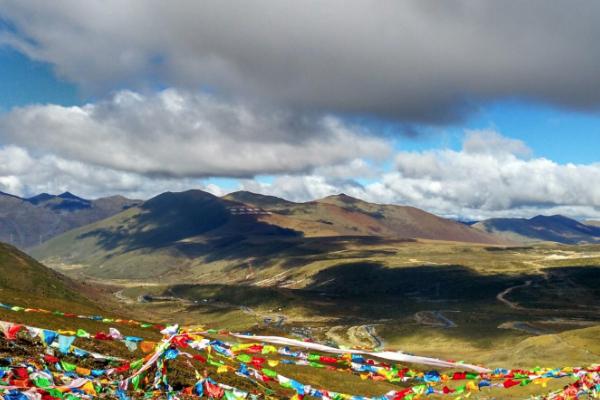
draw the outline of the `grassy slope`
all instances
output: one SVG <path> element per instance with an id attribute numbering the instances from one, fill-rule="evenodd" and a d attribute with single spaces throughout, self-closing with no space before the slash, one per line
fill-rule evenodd
<path id="1" fill-rule="evenodd" d="M 98 301 L 101 297 L 93 288 L 85 284 L 77 283 L 66 277 L 46 267 L 10 245 L 0 243 L 0 302 L 24 307 L 41 308 L 88 315 L 99 315 L 114 316 L 115 314 L 111 307 L 103 307 L 105 303 Z M 101 323 L 84 319 L 75 319 L 37 313 L 16 312 L 0 309 L 0 319 L 53 329 L 66 329 L 83 328 L 94 332 L 107 329 L 106 325 Z M 127 327 L 120 327 L 125 334 L 138 334 L 147 335 L 148 331 Z"/>
<path id="2" fill-rule="evenodd" d="M 45 267 L 30 257 L 9 245 L 0 243 L 0 299 L 11 304 L 20 304 L 25 300 L 30 301 L 29 305 L 42 304 L 52 302 L 62 306 L 73 305 L 80 305 L 84 308 L 93 309 L 93 303 L 80 294 L 75 288 L 76 284 L 69 279 L 52 270 Z"/>
<path id="3" fill-rule="evenodd" d="M 40 264 L 14 247 L 0 243 L 0 302 L 32 307 L 42 307 L 46 309 L 77 313 L 106 315 L 95 303 L 80 293 L 81 287 L 70 280 Z M 325 386 L 334 390 L 373 395 L 383 393 L 393 388 L 391 384 L 366 382 L 357 377 L 346 374 L 325 372 L 313 369 L 291 367 L 274 368 L 290 376 Z M 37 313 L 12 312 L 0 309 L 0 320 L 10 321 L 52 329 L 73 329 L 82 328 L 91 332 L 104 331 L 108 328 L 106 324 L 84 319 L 76 319 Z M 75 345 L 88 349 L 123 357 L 141 357 L 142 353 L 138 351 L 134 354 L 128 352 L 123 345 L 115 342 L 98 342 L 77 338 Z M 119 325 L 115 325 L 123 334 L 141 336 L 150 340 L 157 340 L 160 336 L 152 331 Z M 237 377 L 217 375 L 211 367 L 207 372 L 217 380 L 240 387 L 247 386 L 245 381 Z M 173 373 L 175 382 L 184 381 L 188 386 L 194 383 L 193 378 L 181 378 L 190 374 L 184 373 L 187 368 L 176 364 Z M 0 336 L 0 342 L 4 341 Z"/>
<path id="4" fill-rule="evenodd" d="M 501 365 L 529 367 L 539 363 L 546 365 L 584 364 L 600 358 L 593 339 L 599 327 L 573 330 L 573 326 L 551 326 L 547 331 L 556 333 L 534 337 L 526 332 L 497 328 L 501 323 L 524 320 L 545 327 L 541 322 L 560 316 L 576 319 L 598 320 L 597 315 L 561 311 L 571 307 L 570 302 L 581 306 L 597 304 L 600 297 L 593 292 L 594 281 L 573 284 L 575 276 L 560 269 L 573 269 L 578 266 L 590 271 L 600 264 L 600 246 L 540 245 L 508 249 L 461 243 L 428 241 L 406 242 L 391 239 L 278 237 L 271 235 L 245 235 L 253 225 L 251 216 L 230 220 L 210 232 L 183 239 L 174 244 L 155 248 L 152 252 L 133 248 L 126 240 L 113 247 L 99 244 L 99 236 L 89 235 L 91 231 L 118 229 L 125 237 L 139 228 L 134 223 L 146 210 L 134 209 L 81 230 L 73 231 L 62 237 L 63 243 L 48 243 L 47 254 L 57 254 L 72 263 L 88 262 L 90 267 L 77 270 L 82 274 L 105 278 L 122 277 L 126 295 L 133 298 L 145 293 L 172 294 L 192 300 L 210 299 L 210 303 L 192 306 L 180 303 L 132 305 L 136 310 L 163 318 L 233 329 L 264 328 L 263 318 L 285 314 L 289 328 L 313 326 L 322 339 L 333 326 L 340 325 L 342 340 L 351 327 L 374 323 L 388 346 L 416 353 Z M 461 310 L 447 315 L 458 323 L 458 328 L 448 329 L 418 325 L 413 314 L 420 311 L 430 312 L 441 309 Z M 559 312 L 512 310 L 495 299 L 498 292 L 513 285 L 523 284 L 527 279 L 535 282 L 531 289 L 515 291 L 509 298 L 531 307 L 557 308 Z M 343 296 L 348 286 L 358 291 L 360 301 L 349 301 L 339 297 L 320 297 L 314 293 L 288 289 L 305 289 Z M 294 218 L 300 219 L 305 213 L 304 205 L 284 204 L 287 208 L 296 207 Z M 158 281 L 164 285 L 152 288 L 136 286 L 136 282 Z M 172 288 L 178 282 L 198 283 L 187 288 Z M 259 207 L 279 207 L 272 198 Z M 545 284 L 548 268 L 557 270 Z M 241 305 L 252 307 L 254 314 L 242 311 Z M 385 295 L 379 301 L 368 292 Z M 316 207 L 330 207 L 325 201 Z M 289 335 L 290 330 L 274 332 Z M 236 238 L 230 232 L 242 232 Z M 306 219 L 315 220 L 310 212 Z M 406 296 L 396 296 L 403 291 Z"/>
<path id="5" fill-rule="evenodd" d="M 356 344 L 356 340 L 349 340 L 346 331 L 353 326 L 373 324 L 388 346 L 416 353 L 484 362 L 530 366 L 538 362 L 549 365 L 592 362 L 600 357 L 587 331 L 597 332 L 597 328 L 574 331 L 588 347 L 581 351 L 575 351 L 570 343 L 557 343 L 549 353 L 544 350 L 545 343 L 533 334 L 513 329 L 500 329 L 499 325 L 512 321 L 522 321 L 547 333 L 558 332 L 558 336 L 539 336 L 564 338 L 580 323 L 589 325 L 599 322 L 599 313 L 592 308 L 600 302 L 599 281 L 600 245 L 570 246 L 543 245 L 526 248 L 501 249 L 452 243 L 406 243 L 378 245 L 379 254 L 364 258 L 364 249 L 346 249 L 328 260 L 320 259 L 298 268 L 312 275 L 317 281 L 298 287 L 309 290 L 286 289 L 276 279 L 264 284 L 276 287 L 242 286 L 238 284 L 197 284 L 155 287 L 131 287 L 124 293 L 133 298 L 145 293 L 168 294 L 202 302 L 194 306 L 160 304 L 161 312 L 167 316 L 170 308 L 189 321 L 202 321 L 211 326 L 241 329 L 265 326 L 263 319 L 267 317 L 276 320 L 280 314 L 287 318 L 281 334 L 292 334 L 295 328 L 312 327 L 315 335 L 322 338 L 335 326 L 339 326 L 338 339 L 348 344 Z M 449 310 L 443 313 L 459 326 L 451 329 L 424 325 L 415 320 L 415 313 Z M 508 299 L 523 306 L 524 310 L 513 310 L 497 300 L 496 295 L 509 287 L 522 284 L 529 280 L 535 282 L 531 287 L 513 291 Z M 297 269 L 278 268 L 294 279 Z M 241 306 L 250 307 L 252 312 L 241 310 Z M 531 342 L 537 345 L 529 349 Z"/>
<path id="6" fill-rule="evenodd" d="M 165 304 L 132 306 L 133 311 L 193 323 L 205 323 L 210 326 L 240 329 L 256 324 L 260 332 L 262 315 L 276 317 L 279 313 L 276 308 L 283 305 L 283 313 L 293 319 L 290 325 L 302 326 L 313 325 L 331 326 L 337 324 L 359 325 L 376 320 L 379 334 L 385 338 L 388 347 L 420 354 L 449 358 L 459 358 L 492 366 L 514 366 L 518 367 L 580 365 L 596 362 L 600 357 L 597 341 L 600 327 L 564 331 L 563 333 L 529 337 L 522 333 L 495 329 L 499 322 L 513 318 L 526 318 L 532 314 L 529 310 L 508 315 L 501 304 L 484 304 L 476 297 L 486 292 L 460 302 L 448 301 L 447 296 L 464 298 L 465 284 L 475 284 L 482 279 L 490 285 L 489 296 L 492 302 L 498 288 L 495 282 L 525 273 L 540 274 L 537 269 L 546 267 L 557 268 L 600 264 L 600 246 L 537 246 L 526 248 L 501 249 L 452 243 L 406 243 L 376 242 L 357 246 L 351 242 L 339 253 L 329 254 L 330 259 L 323 259 L 323 255 L 312 261 L 313 272 L 336 268 L 343 272 L 342 276 L 349 282 L 354 282 L 347 265 L 357 261 L 386 262 L 389 270 L 404 274 L 422 273 L 423 265 L 439 269 L 440 275 L 452 290 L 448 293 L 441 291 L 442 304 L 437 304 L 435 296 L 428 302 L 396 301 L 386 297 L 381 304 L 367 296 L 358 304 L 337 298 L 321 299 L 309 294 L 305 297 L 294 291 L 288 292 L 270 288 L 230 286 L 192 286 L 175 290 L 169 287 L 157 288 L 158 294 L 168 288 L 172 294 L 198 299 L 205 297 L 222 301 L 205 307 Z M 389 389 L 383 384 L 372 385 L 347 376 L 338 376 L 305 369 L 285 371 L 289 375 L 336 389 L 365 394 L 379 394 Z M 457 330 L 418 326 L 411 317 L 412 312 L 420 310 L 434 310 L 441 307 L 460 307 L 462 303 L 465 307 L 461 315 L 450 315 L 460 324 Z M 459 275 L 443 275 L 443 271 L 459 262 L 475 272 L 471 279 L 464 279 Z M 522 398 L 534 388 L 519 388 L 506 392 L 500 391 L 494 394 L 503 398 Z M 377 282 L 363 282 L 364 278 L 358 275 L 355 286 L 364 290 L 377 287 Z M 239 310 L 238 304 L 248 305 L 261 315 L 250 316 Z M 384 322 L 387 310 L 400 317 L 389 325 Z M 353 315 L 358 319 L 349 322 L 330 320 L 341 316 Z M 423 291 L 415 296 L 432 296 L 428 286 L 421 284 Z M 125 294 L 134 297 L 145 292 L 132 288 Z M 419 279 L 425 284 L 434 274 Z M 563 294 L 568 298 L 579 298 L 570 292 Z M 521 295 L 515 292 L 513 300 L 521 300 Z M 275 330 L 268 333 L 290 334 Z M 331 290 L 336 291 L 340 288 L 332 285 Z M 394 313 L 406 313 L 404 317 Z M 462 282 L 463 286 L 453 286 Z"/>

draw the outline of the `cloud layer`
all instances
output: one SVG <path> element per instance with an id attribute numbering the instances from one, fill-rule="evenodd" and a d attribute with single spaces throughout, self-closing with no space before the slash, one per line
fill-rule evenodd
<path id="1" fill-rule="evenodd" d="M 366 185 L 321 174 L 305 176 L 281 176 L 268 185 L 251 182 L 244 184 L 245 188 L 279 195 L 301 201 L 342 192 L 374 202 L 411 205 L 445 216 L 469 219 L 481 219 L 493 217 L 518 217 L 560 213 L 578 218 L 600 218 L 600 163 L 587 165 L 559 164 L 544 158 L 523 158 L 531 152 L 522 142 L 504 137 L 493 131 L 467 132 L 462 150 L 435 150 L 419 152 L 400 152 L 395 157 L 395 170 L 385 174 L 377 181 Z"/>
<path id="2" fill-rule="evenodd" d="M 300 116 L 273 109 L 256 110 L 240 103 L 226 102 L 209 95 L 184 92 L 171 89 L 148 96 L 129 91 L 119 92 L 108 100 L 79 107 L 65 107 L 53 105 L 34 105 L 15 109 L 0 117 L 0 129 L 7 143 L 27 148 L 37 154 L 50 154 L 67 159 L 126 172 L 161 177 L 205 177 L 214 176 L 251 177 L 258 174 L 269 174 L 306 172 L 316 167 L 340 164 L 356 158 L 381 158 L 389 155 L 387 141 L 364 134 L 357 126 L 350 126 L 333 117 Z"/>
<path id="3" fill-rule="evenodd" d="M 33 156 L 27 149 L 12 145 L 0 147 L 0 191 L 25 197 L 45 192 L 56 194 L 66 191 L 70 191 L 91 198 L 119 194 L 132 198 L 139 198 L 144 199 L 165 191 L 179 191 L 197 188 L 214 191 L 214 187 L 205 186 L 195 180 L 187 179 L 149 178 L 138 174 L 130 173 L 94 166 L 80 162 L 66 159 L 52 155 Z"/>
<path id="4" fill-rule="evenodd" d="M 493 131 L 466 132 L 462 149 L 457 151 L 445 149 L 416 152 L 398 152 L 394 158 L 394 170 L 385 173 L 360 158 L 333 166 L 316 167 L 308 174 L 280 174 L 268 182 L 254 179 L 240 179 L 236 190 L 240 189 L 274 195 L 297 201 L 307 201 L 343 192 L 372 202 L 411 205 L 443 216 L 477 220 L 493 217 L 529 217 L 541 214 L 560 214 L 583 219 L 600 219 L 600 163 L 584 165 L 559 164 L 547 159 L 533 157 L 524 142 L 504 137 Z M 138 198 L 146 198 L 167 190 L 175 191 L 197 188 L 221 195 L 229 191 L 224 188 L 188 177 L 158 177 L 95 165 L 50 154 L 36 155 L 34 151 L 15 145 L 0 147 L 0 190 L 14 194 L 27 195 L 43 192 L 56 193 L 67 190 L 91 197 L 119 193 Z M 355 177 L 369 178 L 369 183 L 361 183 Z"/>
<path id="5" fill-rule="evenodd" d="M 600 103 L 600 80 L 597 72 L 600 61 L 600 3 L 592 0 L 479 1 L 459 0 L 438 1 L 428 0 L 357 0 L 350 5 L 343 0 L 297 2 L 293 0 L 225 1 L 220 0 L 196 1 L 76 1 L 0 0 L 0 15 L 14 27 L 0 34 L 0 43 L 8 44 L 36 59 L 52 63 L 60 75 L 98 94 L 124 87 L 162 85 L 194 89 L 204 88 L 299 110 L 368 114 L 388 117 L 405 122 L 443 123 L 456 120 L 475 108 L 481 101 L 514 98 L 538 101 L 576 109 L 598 110 Z"/>

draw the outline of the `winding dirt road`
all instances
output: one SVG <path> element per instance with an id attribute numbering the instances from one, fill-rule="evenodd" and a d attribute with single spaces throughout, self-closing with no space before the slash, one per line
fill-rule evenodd
<path id="1" fill-rule="evenodd" d="M 516 302 L 510 301 L 505 297 L 510 294 L 513 290 L 528 287 L 532 285 L 532 280 L 527 280 L 524 284 L 512 286 L 499 293 L 496 297 L 497 299 L 511 308 L 517 310 L 527 310 L 527 308 L 522 307 Z"/>

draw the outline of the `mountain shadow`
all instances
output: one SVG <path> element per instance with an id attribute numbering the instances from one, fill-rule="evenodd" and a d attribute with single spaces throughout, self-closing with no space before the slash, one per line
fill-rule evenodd
<path id="1" fill-rule="evenodd" d="M 182 193 L 164 193 L 143 203 L 139 208 L 139 212 L 115 225 L 111 225 L 87 231 L 79 235 L 77 239 L 94 238 L 99 246 L 106 250 L 113 250 L 121 246 L 125 252 L 143 248 L 150 250 L 171 245 L 175 245 L 191 257 L 202 255 L 209 249 L 221 247 L 240 242 L 247 236 L 272 236 L 293 237 L 302 235 L 290 229 L 283 228 L 259 221 L 255 215 L 232 215 L 228 209 L 236 204 L 221 199 L 203 191 L 192 190 Z M 209 233 L 211 237 L 207 237 L 207 244 L 186 243 L 177 242 Z"/>
<path id="2" fill-rule="evenodd" d="M 314 282 L 309 289 L 336 294 L 343 297 L 355 296 L 370 297 L 388 296 L 397 297 L 425 297 L 431 299 L 466 300 L 493 300 L 497 293 L 510 286 L 522 283 L 529 275 L 482 275 L 473 270 L 460 265 L 450 266 L 420 266 L 396 268 L 390 268 L 376 262 L 353 262 L 340 264 L 321 271 L 314 276 Z"/>

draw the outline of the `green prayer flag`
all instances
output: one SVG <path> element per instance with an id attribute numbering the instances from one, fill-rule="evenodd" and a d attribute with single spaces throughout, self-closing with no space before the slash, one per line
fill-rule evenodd
<path id="1" fill-rule="evenodd" d="M 63 360 L 61 360 L 60 363 L 62 367 L 65 371 L 70 372 L 74 371 L 77 367 L 75 364 L 72 364 L 67 362 Z"/>
<path id="2" fill-rule="evenodd" d="M 224 363 L 210 359 L 208 359 L 207 362 L 209 365 L 218 367 L 225 364 Z"/>
<path id="3" fill-rule="evenodd" d="M 139 375 L 135 375 L 137 376 L 133 377 L 131 381 L 133 386 L 134 390 L 138 390 L 141 376 Z"/>
<path id="4" fill-rule="evenodd" d="M 48 394 L 54 398 L 63 399 L 64 397 L 63 393 L 56 389 L 47 389 Z"/>
<path id="5" fill-rule="evenodd" d="M 143 363 L 143 359 L 138 359 L 140 360 L 135 361 L 130 364 L 130 369 L 135 370 L 136 370 L 142 367 Z"/>
<path id="6" fill-rule="evenodd" d="M 42 388 L 46 388 L 52 385 L 54 383 L 48 379 L 43 377 L 39 377 L 34 380 L 35 387 L 36 386 Z"/>
<path id="7" fill-rule="evenodd" d="M 237 356 L 237 359 L 241 362 L 247 363 L 251 362 L 252 358 L 250 355 L 246 354 L 241 354 Z"/>
<path id="8" fill-rule="evenodd" d="M 224 398 L 227 400 L 236 400 L 237 398 L 233 392 L 229 391 L 225 391 L 224 394 Z"/>
<path id="9" fill-rule="evenodd" d="M 269 377 L 273 378 L 277 377 L 277 371 L 276 373 L 275 371 L 265 368 L 263 369 L 262 370 L 263 374 Z"/>
<path id="10" fill-rule="evenodd" d="M 90 336 L 90 334 L 84 330 L 82 329 L 78 329 L 76 333 L 76 336 L 82 338 L 89 338 Z"/>

